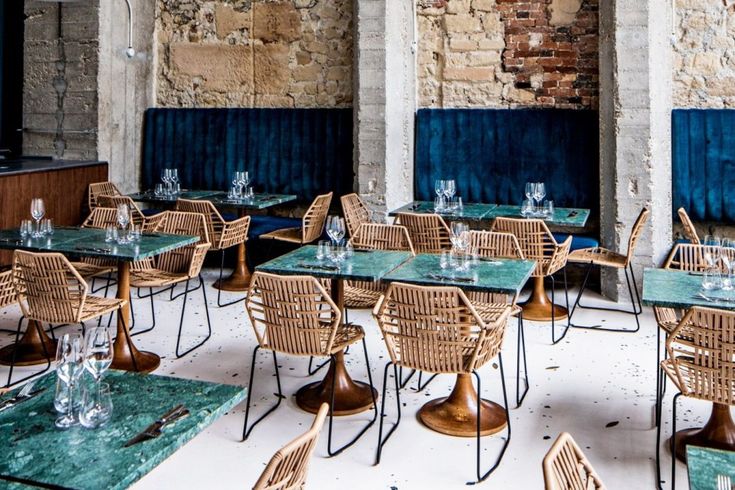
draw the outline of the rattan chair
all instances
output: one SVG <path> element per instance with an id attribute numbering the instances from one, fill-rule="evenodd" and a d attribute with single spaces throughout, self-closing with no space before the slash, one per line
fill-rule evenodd
<path id="1" fill-rule="evenodd" d="M 195 236 L 200 238 L 197 243 L 176 249 L 151 258 L 136 262 L 131 267 L 130 286 L 138 288 L 148 288 L 148 295 L 139 295 L 140 298 L 150 298 L 153 326 L 134 334 L 138 335 L 152 330 L 156 323 L 153 296 L 163 291 L 172 290 L 179 284 L 184 284 L 184 292 L 172 297 L 174 299 L 183 296 L 176 346 L 176 357 L 180 358 L 202 346 L 211 337 L 211 323 L 205 286 L 201 275 L 201 271 L 206 254 L 210 247 L 210 243 L 204 216 L 198 213 L 188 213 L 176 211 L 165 211 L 163 217 L 154 231 L 169 234 Z M 188 296 L 188 294 L 201 288 L 207 322 L 207 334 L 203 339 L 185 351 L 179 352 Z M 198 286 L 190 290 L 190 282 L 198 277 Z M 154 292 L 153 288 L 161 288 L 161 291 Z"/>
<path id="2" fill-rule="evenodd" d="M 688 214 L 684 208 L 680 207 L 677 211 L 679 217 L 683 227 L 684 231 L 684 236 L 693 244 L 700 244 L 701 242 L 695 227 Z"/>
<path id="3" fill-rule="evenodd" d="M 516 237 L 525 258 L 537 261 L 533 276 L 537 282 L 533 293 L 546 299 L 546 293 L 543 289 L 543 278 L 548 278 L 552 281 L 551 296 L 551 311 L 552 343 L 555 344 L 561 341 L 567 334 L 569 327 L 569 321 L 559 339 L 555 337 L 556 315 L 555 287 L 556 281 L 553 275 L 562 269 L 564 276 L 564 286 L 567 311 L 569 310 L 568 287 L 566 276 L 566 266 L 572 240 L 571 235 L 559 245 L 544 221 L 539 219 L 518 219 L 498 217 L 493 224 L 492 231 L 512 234 Z"/>
<path id="4" fill-rule="evenodd" d="M 16 345 L 20 336 L 22 321 L 25 317 L 29 322 L 28 328 L 36 328 L 41 335 L 42 324 L 81 324 L 83 331 L 85 322 L 100 318 L 110 313 L 119 312 L 127 304 L 126 300 L 93 296 L 88 294 L 88 285 L 81 275 L 77 272 L 67 258 L 58 253 L 32 253 L 18 250 L 14 252 L 12 274 L 14 288 L 23 316 L 18 324 L 15 341 Z M 46 345 L 42 342 L 44 353 L 48 360 L 46 368 L 39 372 L 11 384 L 17 384 L 47 370 L 55 353 L 45 351 Z M 10 386 L 15 359 L 15 354 L 11 363 L 6 386 Z"/>
<path id="5" fill-rule="evenodd" d="M 637 218 L 632 228 L 628 243 L 627 253 L 625 255 L 600 247 L 577 250 L 569 254 L 568 262 L 573 263 L 588 264 L 585 276 L 569 317 L 569 323 L 575 327 L 601 331 L 625 333 L 637 333 L 640 329 L 640 323 L 639 316 L 642 311 L 642 306 L 637 283 L 632 264 L 635 249 L 650 215 L 650 211 L 644 207 Z M 632 311 L 614 308 L 586 306 L 581 304 L 581 298 L 586 288 L 591 271 L 594 266 L 606 267 L 624 271 L 628 290 L 632 306 Z M 582 308 L 633 314 L 636 322 L 636 328 L 632 329 L 577 325 L 572 324 L 572 317 L 577 307 Z"/>
<path id="6" fill-rule="evenodd" d="M 371 211 L 367 205 L 358 194 L 354 193 L 345 195 L 340 198 L 346 225 L 350 237 L 353 237 L 362 224 L 369 223 L 372 221 Z"/>
<path id="7" fill-rule="evenodd" d="M 375 415 L 350 442 L 336 450 L 332 449 L 333 410 L 330 404 L 328 450 L 330 457 L 338 454 L 355 443 L 377 419 L 377 409 L 363 327 L 356 325 L 342 323 L 342 312 L 318 280 L 310 276 L 281 276 L 257 272 L 253 275 L 246 302 L 246 308 L 258 342 L 253 352 L 249 383 L 250 393 L 248 397 L 243 433 L 243 440 L 247 439 L 256 425 L 279 406 L 283 397 L 276 353 L 307 357 L 315 356 L 328 357 L 334 365 L 336 355 L 352 344 L 362 342 Z M 277 402 L 248 427 L 250 407 L 253 396 L 253 380 L 257 355 L 260 349 L 272 351 L 278 389 Z"/>
<path id="8" fill-rule="evenodd" d="M 477 394 L 470 395 L 478 401 L 482 398 L 481 379 L 477 370 L 497 357 L 500 369 L 507 423 L 507 438 L 495 463 L 486 473 L 481 472 L 481 437 L 479 421 L 477 431 L 477 457 L 476 464 L 477 482 L 483 481 L 498 467 L 510 441 L 510 423 L 501 349 L 507 322 L 511 312 L 510 306 L 496 318 L 494 323 L 486 324 L 463 292 L 457 287 L 427 287 L 393 282 L 375 308 L 373 313 L 381 330 L 390 358 L 384 369 L 382 400 L 376 464 L 379 464 L 383 448 L 400 423 L 401 412 L 399 367 L 435 374 L 455 374 L 461 376 L 474 376 L 477 383 Z M 392 366 L 394 372 L 398 418 L 383 440 L 382 436 L 388 375 Z M 477 416 L 479 420 L 482 403 L 478 405 Z"/>
<path id="9" fill-rule="evenodd" d="M 205 217 L 209 236 L 212 244 L 211 251 L 220 251 L 221 259 L 219 281 L 222 281 L 226 249 L 239 245 L 246 242 L 251 219 L 248 215 L 232 221 L 226 221 L 219 212 L 212 202 L 204 200 L 191 200 L 179 199 L 176 206 L 177 210 L 185 212 L 200 213 Z M 244 300 L 244 298 L 226 303 L 221 303 L 221 288 L 218 288 L 217 303 L 219 307 L 229 306 Z"/>
<path id="10" fill-rule="evenodd" d="M 735 351 L 732 346 L 735 335 L 735 312 L 693 306 L 685 315 L 666 341 L 668 358 L 661 363 L 661 368 L 667 377 L 679 391 L 673 398 L 671 450 L 672 458 L 671 489 L 675 489 L 676 475 L 676 435 L 677 401 L 680 396 L 688 397 L 713 403 L 713 412 L 719 410 L 727 412 L 728 419 L 730 409 L 735 403 Z M 660 452 L 661 428 L 663 424 L 659 423 L 657 431 L 657 475 L 660 482 Z M 656 410 L 661 413 L 662 399 Z"/>
<path id="11" fill-rule="evenodd" d="M 81 276 L 88 280 L 92 279 L 92 293 L 96 293 L 94 281 L 101 276 L 107 276 L 107 284 L 105 287 L 109 288 L 112 279 L 112 275 L 116 269 L 116 262 L 109 259 L 89 257 L 82 257 L 80 260 L 71 262 L 75 269 Z M 82 224 L 81 228 L 87 228 L 104 229 L 109 225 L 117 226 L 117 213 L 115 209 L 96 207 L 92 211 Z"/>
<path id="12" fill-rule="evenodd" d="M 547 453 L 543 461 L 543 472 L 545 484 L 545 490 L 605 490 L 606 487 L 580 448 L 569 433 L 562 432 Z"/>
<path id="13" fill-rule="evenodd" d="M 276 230 L 272 232 L 260 235 L 259 239 L 272 239 L 302 245 L 311 243 L 319 239 L 322 234 L 329 210 L 333 194 L 332 192 L 317 196 L 308 209 L 302 219 L 302 226 L 299 228 L 287 228 Z"/>
<path id="14" fill-rule="evenodd" d="M 128 196 L 120 196 L 102 195 L 97 198 L 98 206 L 100 207 L 116 209 L 119 205 L 124 204 L 128 205 L 130 212 L 130 218 L 132 223 L 136 226 L 144 227 L 146 223 L 147 218 L 137 204 Z"/>
<path id="15" fill-rule="evenodd" d="M 407 228 L 408 232 L 416 253 L 438 253 L 452 248 L 451 239 L 451 233 L 450 229 L 442 217 L 436 214 L 404 213 L 399 213 L 395 222 Z"/>
<path id="16" fill-rule="evenodd" d="M 268 464 L 253 488 L 253 490 L 300 490 L 304 488 L 308 471 L 308 467 L 317 443 L 320 433 L 329 410 L 329 406 L 325 402 L 320 408 L 309 430 L 276 452 Z"/>
<path id="17" fill-rule="evenodd" d="M 109 182 L 90 183 L 88 189 L 88 206 L 90 212 L 99 206 L 99 196 L 121 196 L 123 195 L 114 183 L 107 181 Z"/>

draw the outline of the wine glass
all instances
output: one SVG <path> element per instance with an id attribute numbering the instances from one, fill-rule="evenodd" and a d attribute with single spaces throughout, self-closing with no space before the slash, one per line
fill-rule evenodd
<path id="1" fill-rule="evenodd" d="M 726 269 L 723 271 L 722 288 L 724 290 L 730 290 L 734 289 L 732 278 L 735 271 L 735 242 L 731 239 L 725 238 L 722 239 L 721 252 L 721 260 Z"/>
<path id="2" fill-rule="evenodd" d="M 34 237 L 41 237 L 40 221 L 45 214 L 45 205 L 43 199 L 39 198 L 33 198 L 31 204 L 31 215 L 35 222 L 35 230 L 33 234 Z"/>
<path id="3" fill-rule="evenodd" d="M 535 184 L 533 192 L 533 196 L 537 203 L 538 203 L 537 206 L 540 206 L 543 199 L 546 195 L 546 193 L 545 184 L 541 182 Z"/>
<path id="4" fill-rule="evenodd" d="M 238 178 L 238 183 L 240 187 L 240 191 L 242 194 L 242 189 L 246 189 L 248 186 L 250 182 L 249 172 L 247 171 L 242 171 L 237 173 L 239 174 Z"/>
<path id="5" fill-rule="evenodd" d="M 438 198 L 439 197 L 443 197 L 445 192 L 446 182 L 445 180 L 435 180 L 435 192 Z"/>
<path id="6" fill-rule="evenodd" d="M 451 202 L 453 198 L 456 193 L 456 184 L 455 180 L 447 180 L 445 184 L 445 194 L 447 198 L 447 202 Z"/>
<path id="7" fill-rule="evenodd" d="M 469 227 L 466 223 L 460 222 L 452 222 L 451 227 L 451 234 L 450 239 L 454 247 L 459 250 L 463 250 L 467 248 L 469 239 Z"/>
<path id="8" fill-rule="evenodd" d="M 703 246 L 704 244 L 703 254 L 703 258 L 708 268 L 712 268 L 716 267 L 720 259 L 722 242 L 718 236 L 708 235 L 704 239 Z"/>
<path id="9" fill-rule="evenodd" d="M 180 182 L 177 168 L 172 168 L 174 169 L 170 169 L 170 179 L 172 187 L 172 193 L 177 193 L 180 188 Z"/>
<path id="10" fill-rule="evenodd" d="M 169 168 L 165 168 L 161 170 L 161 181 L 165 184 L 166 194 L 170 194 L 171 176 L 171 171 Z"/>
<path id="11" fill-rule="evenodd" d="M 327 224 L 327 234 L 331 239 L 334 245 L 339 245 L 346 233 L 344 219 L 338 216 L 329 216 Z"/>
<path id="12" fill-rule="evenodd" d="M 123 203 L 117 206 L 117 221 L 121 228 L 120 241 L 122 243 L 126 242 L 126 237 L 125 233 L 127 229 L 130 222 L 130 210 L 127 204 Z"/>
<path id="13" fill-rule="evenodd" d="M 74 412 L 74 388 L 77 381 L 81 375 L 84 369 L 83 364 L 83 357 L 82 338 L 77 334 L 65 334 L 58 341 L 56 360 L 57 370 L 57 376 L 68 385 L 68 397 L 67 410 L 65 414 L 56 419 L 55 426 L 60 429 L 67 429 L 79 423 Z"/>
<path id="14" fill-rule="evenodd" d="M 84 339 L 84 368 L 91 374 L 94 379 L 97 391 L 95 401 L 88 406 L 85 404 L 85 413 L 82 415 L 86 425 L 93 427 L 97 427 L 107 420 L 103 417 L 99 419 L 107 413 L 101 403 L 102 398 L 101 387 L 101 379 L 103 374 L 111 365 L 113 358 L 112 341 L 107 327 L 96 327 L 88 331 Z"/>

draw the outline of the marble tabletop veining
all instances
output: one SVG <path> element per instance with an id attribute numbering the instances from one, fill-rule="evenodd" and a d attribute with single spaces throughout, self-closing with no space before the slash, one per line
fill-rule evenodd
<path id="1" fill-rule="evenodd" d="M 253 199 L 229 199 L 226 192 L 211 190 L 185 190 L 175 196 L 156 196 L 151 190 L 128 195 L 135 201 L 150 203 L 174 203 L 179 198 L 193 200 L 210 200 L 215 206 L 222 207 L 227 207 L 243 209 L 255 209 L 260 210 L 265 209 L 296 200 L 298 196 L 292 195 L 265 193 L 259 193 L 254 195 Z"/>
<path id="2" fill-rule="evenodd" d="M 732 482 L 735 482 L 735 452 L 699 447 L 698 446 L 687 446 L 687 463 L 689 478 L 690 490 L 718 490 L 717 483 L 718 475 L 728 476 Z"/>
<path id="3" fill-rule="evenodd" d="M 685 309 L 694 306 L 731 310 L 735 310 L 735 291 L 704 291 L 701 286 L 702 280 L 702 274 L 677 270 L 646 268 L 644 272 L 642 303 L 647 306 L 654 306 Z"/>

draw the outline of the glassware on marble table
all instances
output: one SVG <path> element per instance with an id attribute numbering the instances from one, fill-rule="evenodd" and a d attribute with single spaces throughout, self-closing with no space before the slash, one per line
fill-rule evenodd
<path id="1" fill-rule="evenodd" d="M 31 204 L 31 208 L 30 212 L 32 217 L 35 222 L 35 228 L 33 231 L 33 237 L 41 237 L 40 222 L 45 214 L 45 205 L 43 199 L 39 198 L 33 198 Z"/>
<path id="2" fill-rule="evenodd" d="M 93 390 L 89 395 L 91 403 L 83 403 L 83 411 L 81 417 L 82 425 L 93 428 L 98 427 L 106 422 L 109 418 L 105 409 L 101 402 L 101 380 L 102 376 L 111 365 L 113 358 L 112 341 L 108 329 L 105 327 L 101 326 L 90 329 L 84 339 L 84 367 L 93 377 L 97 391 L 96 398 Z"/>
<path id="3" fill-rule="evenodd" d="M 70 428 L 78 424 L 78 418 L 74 408 L 75 386 L 81 375 L 84 370 L 82 338 L 77 334 L 70 334 L 66 333 L 58 341 L 56 360 L 56 371 L 57 375 L 61 381 L 67 384 L 68 388 L 67 412 L 55 420 L 55 427 L 64 430 Z"/>

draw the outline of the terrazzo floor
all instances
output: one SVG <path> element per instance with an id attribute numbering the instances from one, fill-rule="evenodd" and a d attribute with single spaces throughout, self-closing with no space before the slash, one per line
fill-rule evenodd
<path id="1" fill-rule="evenodd" d="M 655 381 L 655 324 L 651 310 L 646 308 L 641 318 L 642 328 L 638 334 L 619 334 L 573 329 L 559 345 L 550 345 L 550 326 L 526 321 L 526 340 L 531 388 L 522 406 L 511 410 L 512 439 L 501 466 L 480 486 L 501 489 L 543 489 L 541 460 L 560 431 L 571 432 L 610 489 L 655 488 L 655 432 L 653 424 Z M 454 438 L 433 432 L 423 427 L 414 414 L 426 401 L 449 394 L 454 378 L 441 376 L 421 393 L 415 392 L 415 380 L 402 392 L 403 420 L 384 450 L 381 465 L 373 466 L 378 430 L 376 423 L 356 445 L 334 458 L 326 458 L 327 433 L 326 425 L 311 465 L 307 489 L 440 489 L 463 488 L 475 475 L 475 439 Z M 288 396 L 279 409 L 257 427 L 246 442 L 240 442 L 245 408 L 244 402 L 140 480 L 134 490 L 216 488 L 221 490 L 251 488 L 274 451 L 308 428 L 313 417 L 297 408 L 292 396 L 298 388 L 324 374 L 307 377 L 308 360 L 282 355 L 279 359 L 284 394 Z M 134 338 L 139 348 L 159 353 L 164 359 L 156 373 L 217 382 L 247 385 L 252 349 L 257 344 L 242 303 L 225 308 L 216 308 L 216 291 L 209 286 L 217 276 L 213 269 L 205 272 L 213 326 L 212 338 L 200 349 L 177 361 L 173 355 L 181 301 L 169 302 L 162 297 L 156 301 L 158 323 L 155 330 Z M 377 327 L 368 310 L 350 310 L 349 319 L 365 327 L 374 381 L 380 391 L 387 354 Z M 253 395 L 254 413 L 259 414 L 274 400 L 275 382 L 271 357 L 261 353 L 256 369 Z M 633 327 L 633 316 L 578 309 L 574 323 Z M 710 411 L 707 403 L 681 399 L 678 428 L 700 426 Z M 189 298 L 184 344 L 203 332 L 204 314 L 200 292 Z M 512 322 L 503 349 L 510 399 L 515 399 L 516 322 Z M 499 371 L 489 364 L 481 370 L 485 398 L 502 402 Z M 334 425 L 337 443 L 361 428 L 373 412 L 338 419 Z M 364 359 L 359 348 L 347 355 L 347 367 L 355 379 L 366 380 Z M 501 446 L 504 434 L 483 438 L 484 465 L 489 466 Z M 137 325 L 148 325 L 150 317 L 147 300 L 136 300 Z M 14 327 L 19 312 L 9 308 L 0 314 L 0 326 Z M 672 389 L 668 391 L 664 408 L 664 434 L 669 434 Z M 678 488 L 686 488 L 686 467 L 678 464 Z M 395 394 L 388 391 L 389 421 L 395 416 Z M 664 475 L 669 475 L 670 455 L 663 451 Z M 607 303 L 591 293 L 585 293 L 590 303 Z M 12 337 L 0 334 L 0 346 L 9 343 Z"/>

